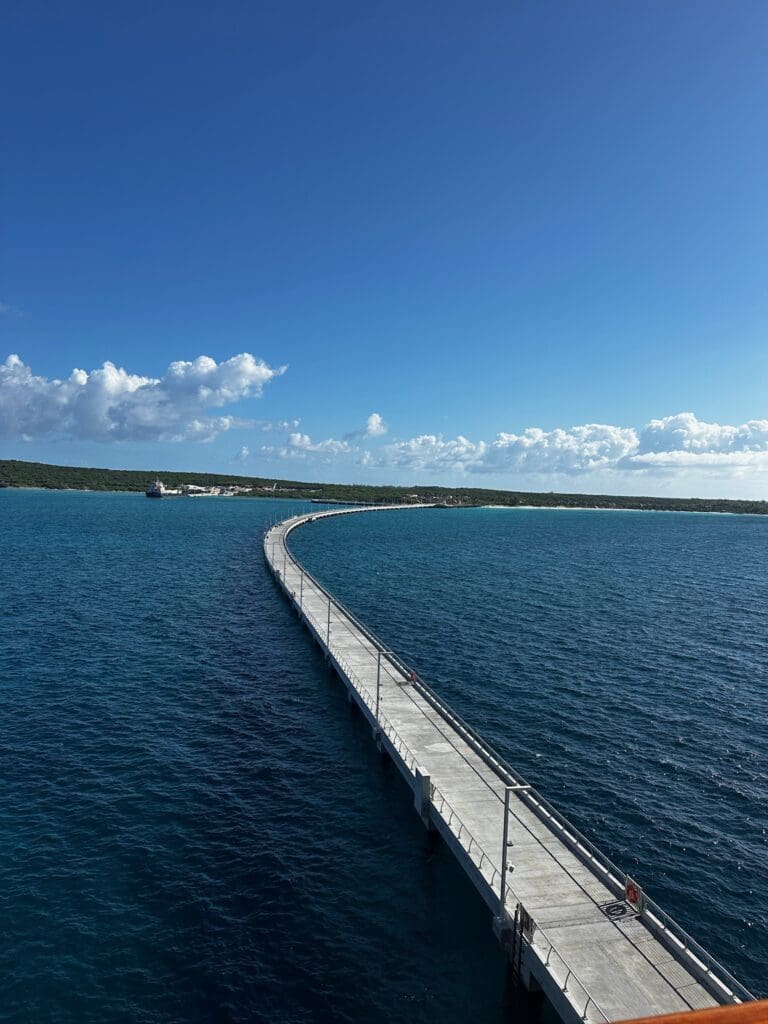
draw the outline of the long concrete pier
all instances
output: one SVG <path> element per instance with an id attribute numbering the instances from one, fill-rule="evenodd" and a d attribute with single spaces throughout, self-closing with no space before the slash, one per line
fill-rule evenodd
<path id="1" fill-rule="evenodd" d="M 378 512 L 429 507 L 410 505 L 318 511 L 284 520 L 264 533 L 264 553 L 272 573 L 370 725 L 376 742 L 393 760 L 413 792 L 415 807 L 427 827 L 440 833 L 490 909 L 497 934 L 521 983 L 530 989 L 541 988 L 564 1022 L 606 1022 L 749 1001 L 753 996 L 645 894 L 479 736 L 421 678 L 322 586 L 292 555 L 286 541 L 293 530 L 331 516 Z"/>

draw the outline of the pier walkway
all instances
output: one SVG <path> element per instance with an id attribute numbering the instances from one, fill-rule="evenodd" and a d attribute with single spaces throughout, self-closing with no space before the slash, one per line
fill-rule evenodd
<path id="1" fill-rule="evenodd" d="M 377 743 L 392 759 L 413 791 L 416 808 L 426 826 L 439 832 L 492 911 L 496 932 L 507 952 L 514 972 L 528 988 L 541 988 L 564 1021 L 605 1022 L 670 1013 L 750 1000 L 750 993 L 643 893 L 641 889 L 580 833 L 440 699 L 416 673 L 391 652 L 292 556 L 286 540 L 294 529 L 330 516 L 382 512 L 411 505 L 317 511 L 285 520 L 264 533 L 264 553 L 273 574 L 370 724 Z"/>

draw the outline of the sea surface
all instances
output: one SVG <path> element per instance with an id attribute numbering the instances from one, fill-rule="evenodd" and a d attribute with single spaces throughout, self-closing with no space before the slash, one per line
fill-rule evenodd
<path id="1" fill-rule="evenodd" d="M 509 988 L 487 911 L 444 847 L 424 831 L 403 785 L 266 572 L 260 546 L 264 525 L 302 508 L 299 503 L 245 499 L 147 500 L 140 495 L 0 490 L 0 1022 L 152 1022 L 502 1022 L 525 1017 Z M 477 509 L 392 512 L 327 520 L 296 532 L 291 545 L 311 570 L 409 662 L 515 765 L 747 985 L 768 995 L 768 518 L 686 514 Z"/>

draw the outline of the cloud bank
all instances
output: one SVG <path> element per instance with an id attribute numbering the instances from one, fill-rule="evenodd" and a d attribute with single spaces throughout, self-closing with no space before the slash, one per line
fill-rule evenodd
<path id="1" fill-rule="evenodd" d="M 429 471 L 447 470 L 483 474 L 521 473 L 563 475 L 580 475 L 598 471 L 634 472 L 651 470 L 660 472 L 691 468 L 737 473 L 748 468 L 768 468 L 768 420 L 753 420 L 738 426 L 716 424 L 698 420 L 693 413 L 687 412 L 649 421 L 642 429 L 601 424 L 591 424 L 547 431 L 531 427 L 519 434 L 500 432 L 492 442 L 472 441 L 461 435 L 453 439 L 427 434 L 385 445 L 368 461 L 377 465 Z"/>
<path id="2" fill-rule="evenodd" d="M 291 433 L 288 437 L 288 442 L 283 451 L 290 455 L 300 455 L 310 453 L 341 454 L 350 451 L 351 447 L 347 441 L 341 441 L 330 438 L 317 442 L 313 442 L 308 434 L 300 433 Z"/>
<path id="3" fill-rule="evenodd" d="M 231 415 L 210 415 L 210 411 L 250 398 L 258 398 L 269 381 L 285 372 L 285 367 L 273 368 L 249 353 L 242 353 L 219 363 L 205 355 L 194 360 L 172 362 L 161 379 L 132 374 L 110 362 L 90 372 L 75 368 L 66 380 L 51 379 L 33 374 L 17 355 L 10 355 L 0 367 L 0 438 L 23 438 L 27 440 L 62 437 L 93 441 L 209 441 L 233 427 L 255 424 Z"/>
<path id="4" fill-rule="evenodd" d="M 355 441 L 380 437 L 387 433 L 388 427 L 380 413 L 374 412 L 368 416 L 364 427 L 346 434 L 341 440 L 330 438 L 314 442 L 309 434 L 298 432 L 290 432 L 284 446 L 262 446 L 261 454 L 265 456 L 275 456 L 285 459 L 307 459 L 313 457 L 318 457 L 327 462 L 336 456 L 360 453 Z M 367 464 L 361 459 L 361 464 Z"/>
<path id="5" fill-rule="evenodd" d="M 745 468 L 768 463 L 768 420 L 752 420 L 737 426 L 716 424 L 698 420 L 693 413 L 688 412 L 650 421 L 640 433 L 637 448 L 630 460 L 634 467 L 673 468 L 684 466 L 697 466 L 715 468 Z"/>
<path id="6" fill-rule="evenodd" d="M 111 362 L 89 372 L 76 368 L 63 380 L 38 376 L 15 354 L 0 364 L 0 439 L 33 440 L 65 438 L 99 442 L 209 441 L 236 427 L 282 435 L 255 452 L 261 458 L 332 462 L 339 460 L 367 469 L 386 469 L 420 473 L 489 475 L 502 482 L 523 476 L 550 478 L 645 475 L 659 477 L 698 471 L 713 477 L 735 477 L 768 469 L 768 419 L 753 419 L 736 426 L 700 420 L 690 411 L 650 420 L 641 428 L 594 423 L 547 430 L 532 426 L 518 433 L 501 431 L 491 440 L 427 433 L 408 438 L 385 439 L 389 427 L 380 413 L 372 412 L 362 426 L 338 439 L 331 437 L 318 440 L 299 430 L 299 419 L 269 422 L 239 417 L 224 410 L 244 400 L 260 398 L 267 383 L 285 372 L 246 352 L 219 362 L 207 356 L 171 363 L 161 378 L 133 374 Z M 244 444 L 234 458 L 243 463 L 254 458 L 254 449 Z"/>
<path id="7" fill-rule="evenodd" d="M 337 458 L 353 459 L 359 467 L 430 473 L 492 475 L 498 478 L 521 476 L 563 478 L 588 477 L 595 474 L 670 476 L 686 470 L 699 470 L 713 476 L 739 476 L 750 470 L 768 469 L 768 420 L 752 420 L 738 426 L 710 423 L 699 419 L 690 411 L 650 421 L 640 429 L 595 423 L 547 430 L 531 426 L 520 433 L 499 432 L 493 440 L 472 440 L 460 434 L 450 439 L 441 434 L 424 434 L 375 445 L 387 428 L 377 413 L 369 416 L 366 428 L 348 433 L 342 441 L 331 438 L 316 442 L 306 433 L 290 432 L 284 446 L 261 447 L 262 456 L 286 459 L 317 459 L 327 463 Z"/>
<path id="8" fill-rule="evenodd" d="M 592 424 L 545 432 L 538 428 L 529 428 L 521 434 L 501 432 L 493 442 L 474 442 L 461 435 L 448 441 L 441 435 L 427 434 L 384 446 L 380 453 L 379 464 L 428 470 L 435 469 L 459 470 L 480 473 L 524 472 L 569 474 L 609 468 L 631 454 L 637 443 L 637 436 L 633 429 Z"/>

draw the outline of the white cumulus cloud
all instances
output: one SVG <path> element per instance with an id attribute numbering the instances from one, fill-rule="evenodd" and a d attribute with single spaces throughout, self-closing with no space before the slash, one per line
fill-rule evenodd
<path id="1" fill-rule="evenodd" d="M 10 355 L 0 367 L 0 437 L 32 439 L 63 436 L 92 441 L 151 441 L 210 440 L 234 426 L 249 425 L 249 421 L 230 415 L 211 416 L 209 412 L 244 399 L 260 397 L 265 384 L 285 371 L 285 367 L 273 368 L 249 353 L 242 353 L 219 363 L 205 355 L 193 360 L 172 362 L 161 379 L 133 374 L 109 361 L 89 372 L 75 368 L 65 380 L 37 376 L 17 355 Z"/>
<path id="2" fill-rule="evenodd" d="M 367 451 L 364 464 L 428 471 L 457 471 L 480 474 L 521 474 L 563 476 L 579 476 L 596 472 L 623 473 L 679 471 L 693 469 L 722 473 L 737 473 L 747 469 L 768 469 L 768 420 L 752 420 L 737 426 L 699 421 L 693 413 L 681 413 L 650 421 L 640 429 L 602 424 L 588 424 L 549 430 L 531 427 L 519 433 L 499 432 L 492 441 L 473 441 L 462 435 L 450 439 L 438 434 L 425 434 L 381 446 L 374 455 Z"/>
<path id="3" fill-rule="evenodd" d="M 313 442 L 310 436 L 304 433 L 294 432 L 289 434 L 286 445 L 279 449 L 280 456 L 286 458 L 305 458 L 310 454 L 319 454 L 327 456 L 332 456 L 350 452 L 352 449 L 348 442 L 330 438 L 317 442 Z"/>
<path id="4" fill-rule="evenodd" d="M 388 427 L 380 414 L 374 411 L 367 419 L 365 433 L 365 437 L 377 437 L 382 436 L 387 433 Z"/>
<path id="5" fill-rule="evenodd" d="M 260 450 L 263 456 L 285 459 L 309 459 L 317 456 L 321 461 L 328 462 L 336 457 L 360 452 L 358 441 L 365 439 L 375 439 L 386 434 L 388 427 L 380 413 L 374 412 L 368 416 L 364 427 L 345 434 L 341 440 L 331 437 L 315 442 L 310 435 L 293 429 L 287 436 L 286 443 L 281 446 L 276 445 L 262 446 Z M 373 462 L 370 453 L 365 452 L 359 460 L 364 466 Z M 293 421 L 293 428 L 298 427 L 298 421 Z"/>
<path id="6" fill-rule="evenodd" d="M 609 468 L 634 451 L 637 445 L 637 435 L 634 429 L 600 424 L 588 424 L 565 429 L 544 430 L 530 427 L 520 434 L 502 432 L 487 446 L 478 461 L 467 467 L 476 472 L 497 472 L 509 470 L 540 473 L 574 474 Z"/>
<path id="7" fill-rule="evenodd" d="M 375 438 L 380 437 L 386 434 L 388 430 L 388 426 L 379 412 L 372 412 L 367 418 L 364 428 L 354 430 L 344 435 L 344 441 L 353 441 L 366 438 Z"/>
<path id="8" fill-rule="evenodd" d="M 475 443 L 460 435 L 456 438 L 446 440 L 442 435 L 430 434 L 422 434 L 410 439 L 399 441 L 386 445 L 380 450 L 377 464 L 381 466 L 390 466 L 421 470 L 448 470 L 465 469 L 477 464 L 482 458 L 487 446 L 483 441 Z"/>
<path id="9" fill-rule="evenodd" d="M 520 434 L 501 432 L 490 442 L 480 441 L 474 442 L 461 435 L 447 440 L 441 435 L 426 434 L 385 446 L 380 450 L 379 464 L 429 470 L 458 470 L 476 473 L 503 473 L 508 471 L 542 473 L 572 474 L 610 467 L 635 449 L 638 435 L 630 428 L 619 428 L 605 425 L 589 424 L 568 429 L 542 430 L 538 428 L 529 428 Z"/>
<path id="10" fill-rule="evenodd" d="M 752 420 L 740 425 L 724 425 L 698 420 L 694 413 L 687 412 L 649 421 L 640 433 L 639 443 L 629 462 L 633 467 L 662 469 L 696 466 L 717 468 L 759 466 L 764 463 L 768 464 L 768 420 Z"/>

